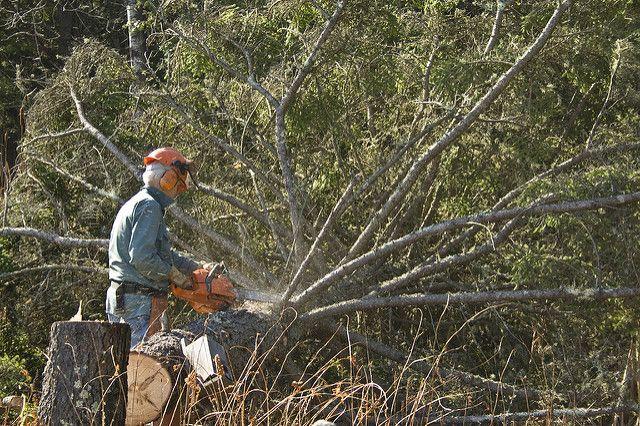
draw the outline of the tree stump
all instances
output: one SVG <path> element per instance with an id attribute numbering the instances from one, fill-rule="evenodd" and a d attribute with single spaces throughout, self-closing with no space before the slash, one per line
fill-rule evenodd
<path id="1" fill-rule="evenodd" d="M 119 323 L 84 321 L 66 321 L 53 323 L 51 330 L 47 364 L 45 368 L 42 395 L 38 410 L 38 414 L 42 425 L 110 425 L 119 426 L 124 424 L 127 395 L 127 379 L 126 370 L 129 356 L 130 336 L 130 328 L 127 324 Z"/>

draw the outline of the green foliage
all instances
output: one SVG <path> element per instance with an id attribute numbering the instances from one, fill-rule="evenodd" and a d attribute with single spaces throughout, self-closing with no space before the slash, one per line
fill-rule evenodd
<path id="1" fill-rule="evenodd" d="M 15 395 L 28 390 L 28 386 L 31 381 L 31 377 L 25 367 L 25 362 L 16 356 L 12 357 L 5 355 L 0 355 L 0 398 L 9 395 Z"/>

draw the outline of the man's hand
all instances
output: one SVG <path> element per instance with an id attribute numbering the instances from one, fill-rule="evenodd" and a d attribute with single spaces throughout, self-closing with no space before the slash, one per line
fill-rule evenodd
<path id="1" fill-rule="evenodd" d="M 192 280 L 181 272 L 175 267 L 172 267 L 168 275 L 169 281 L 178 287 L 184 289 L 189 290 L 193 289 L 193 284 Z"/>
<path id="2" fill-rule="evenodd" d="M 226 267 L 223 262 L 212 262 L 208 263 L 205 263 L 202 267 L 208 271 L 212 272 L 217 275 L 225 273 L 227 271 Z"/>

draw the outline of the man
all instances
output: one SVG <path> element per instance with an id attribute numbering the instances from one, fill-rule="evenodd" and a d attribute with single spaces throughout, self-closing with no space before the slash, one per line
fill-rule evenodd
<path id="1" fill-rule="evenodd" d="M 172 148 L 158 148 L 144 158 L 145 170 L 143 175 L 144 187 L 121 207 L 116 217 L 111 231 L 109 247 L 109 276 L 111 284 L 107 292 L 106 303 L 106 312 L 110 322 L 127 322 L 131 328 L 131 344 L 132 348 L 142 341 L 150 327 L 156 328 L 157 324 L 150 324 L 152 305 L 158 301 L 166 307 L 166 295 L 170 281 L 180 288 L 192 288 L 191 273 L 201 265 L 172 250 L 163 216 L 166 208 L 182 193 L 189 188 L 189 167 L 191 163 L 179 152 Z M 212 265 L 208 264 L 201 267 L 207 268 Z"/>

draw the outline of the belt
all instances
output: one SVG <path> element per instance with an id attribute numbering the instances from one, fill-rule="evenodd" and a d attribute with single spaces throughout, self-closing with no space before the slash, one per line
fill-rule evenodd
<path id="1" fill-rule="evenodd" d="M 110 280 L 116 283 L 120 284 L 119 290 L 123 293 L 130 294 L 139 294 L 153 296 L 161 296 L 166 295 L 166 292 L 149 287 L 136 282 L 124 281 Z"/>

